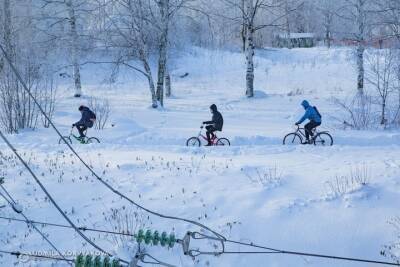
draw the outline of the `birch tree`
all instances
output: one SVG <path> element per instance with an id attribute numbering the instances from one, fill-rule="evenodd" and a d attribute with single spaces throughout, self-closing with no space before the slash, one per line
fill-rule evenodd
<path id="1" fill-rule="evenodd" d="M 74 87 L 74 97 L 80 97 L 82 94 L 81 67 L 81 59 L 82 55 L 81 53 L 83 40 L 84 36 L 87 37 L 89 36 L 83 32 L 85 25 L 83 21 L 89 16 L 92 11 L 91 1 L 85 0 L 64 0 L 60 1 L 56 0 L 40 0 L 43 4 L 41 5 L 42 15 L 40 19 L 45 20 L 48 22 L 43 30 L 51 37 L 57 39 L 59 45 L 63 46 L 69 56 L 70 64 L 72 71 L 72 75 Z M 63 31 L 65 27 L 67 30 Z M 78 23 L 82 20 L 81 24 Z"/>
<path id="2" fill-rule="evenodd" d="M 371 6 L 371 0 L 345 0 L 342 8 L 338 11 L 338 15 L 348 23 L 349 23 L 349 27 L 353 29 L 353 31 L 348 32 L 351 37 L 356 43 L 356 54 L 357 76 L 357 91 L 359 95 L 364 95 L 364 78 L 365 74 L 364 63 L 364 54 L 366 47 L 366 43 L 372 22 L 372 16 L 373 10 L 369 9 Z"/>
<path id="3" fill-rule="evenodd" d="M 324 31 L 324 40 L 325 44 L 329 49 L 331 46 L 331 42 L 333 38 L 334 25 L 334 21 L 336 14 L 336 10 L 337 2 L 336 2 L 329 0 L 320 0 L 316 2 L 316 6 L 320 13 L 322 17 L 322 23 Z"/>
<path id="4" fill-rule="evenodd" d="M 107 47 L 113 48 L 116 52 L 115 59 L 106 63 L 112 63 L 117 65 L 121 65 L 141 74 L 147 79 L 151 98 L 152 107 L 157 108 L 158 104 L 154 79 L 150 62 L 150 54 L 156 51 L 157 37 L 157 28 L 152 19 L 152 7 L 148 1 L 142 0 L 120 0 L 118 1 L 113 1 L 109 9 L 111 14 L 107 14 L 107 27 L 104 41 Z"/>
<path id="5" fill-rule="evenodd" d="M 162 107 L 164 104 L 164 82 L 166 74 L 167 56 L 168 34 L 169 25 L 170 21 L 170 0 L 155 0 L 158 7 L 160 16 L 160 30 L 159 45 L 158 43 L 159 49 L 158 69 L 157 84 L 157 99 Z"/>
<path id="6" fill-rule="evenodd" d="M 28 87 L 31 94 L 35 96 L 40 100 L 40 96 L 43 80 L 43 66 L 45 66 L 48 47 L 39 47 L 43 39 L 41 35 L 35 29 L 35 25 L 31 6 L 32 2 L 29 0 L 19 2 L 8 0 L 2 2 L 1 41 L 5 53 L 3 57 L 3 49 L 1 54 L 4 59 L 3 65 L 3 69 L 0 73 L 0 127 L 4 128 L 7 133 L 17 133 L 20 129 L 29 128 L 35 128 L 38 120 L 38 111 L 32 100 L 22 86 L 10 66 L 9 61 L 20 70 L 20 75 Z"/>
<path id="7" fill-rule="evenodd" d="M 254 40 L 256 32 L 264 28 L 282 26 L 286 23 L 281 20 L 285 20 L 289 14 L 297 8 L 289 8 L 285 9 L 288 0 L 221 0 L 225 7 L 220 8 L 226 11 L 227 8 L 229 12 L 224 12 L 224 14 L 220 14 L 220 16 L 234 23 L 238 23 L 245 38 L 244 51 L 246 62 L 246 86 L 245 95 L 248 97 L 254 97 L 254 66 L 255 44 Z M 286 12 L 277 15 L 276 13 L 282 9 L 283 7 Z M 234 15 L 229 15 L 230 11 Z"/>

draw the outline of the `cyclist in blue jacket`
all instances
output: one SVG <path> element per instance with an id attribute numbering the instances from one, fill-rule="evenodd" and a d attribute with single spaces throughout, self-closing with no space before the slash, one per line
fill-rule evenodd
<path id="1" fill-rule="evenodd" d="M 302 123 L 307 119 L 310 121 L 304 126 L 305 130 L 306 139 L 306 143 L 310 143 L 310 139 L 309 141 L 310 136 L 313 137 L 313 134 L 312 129 L 313 129 L 321 125 L 321 116 L 318 110 L 315 106 L 311 106 L 307 100 L 303 100 L 301 104 L 305 110 L 305 113 L 301 119 L 297 122 L 296 121 L 296 125 L 298 125 Z"/>

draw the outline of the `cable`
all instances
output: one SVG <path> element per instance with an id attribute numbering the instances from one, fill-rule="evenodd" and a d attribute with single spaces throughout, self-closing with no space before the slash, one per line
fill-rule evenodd
<path id="1" fill-rule="evenodd" d="M 70 259 L 61 258 L 48 256 L 41 255 L 37 255 L 26 253 L 21 252 L 17 251 L 10 251 L 0 250 L 0 253 L 7 254 L 9 254 L 17 257 L 18 258 L 21 256 L 26 256 L 36 258 L 40 258 L 52 260 L 69 262 L 70 263 L 74 263 L 74 260 Z"/>
<path id="2" fill-rule="evenodd" d="M 202 224 L 192 220 L 187 219 L 174 216 L 165 215 L 154 211 L 147 208 L 137 203 L 136 202 L 112 187 L 112 186 L 101 178 L 82 158 L 73 148 L 71 144 L 69 144 L 55 125 L 50 118 L 43 109 L 38 101 L 28 88 L 21 76 L 9 57 L 3 46 L 0 43 L 0 48 L 6 60 L 15 74 L 17 78 L 20 82 L 24 89 L 37 106 L 40 111 L 55 131 L 72 152 L 91 173 L 93 175 L 105 186 L 114 193 L 126 200 L 137 207 L 149 213 L 161 218 L 181 221 L 189 223 L 195 225 L 204 229 L 212 233 L 216 236 L 223 240 L 227 239 L 220 234 L 206 226 Z"/>
<path id="3" fill-rule="evenodd" d="M 50 226 L 73 229 L 73 227 L 66 225 L 52 223 L 44 222 L 29 220 L 28 221 L 20 219 L 7 217 L 0 216 L 0 219 L 12 221 L 21 222 L 25 222 L 33 224 L 37 224 Z M 134 234 L 119 232 L 104 230 L 78 226 L 78 230 L 79 229 L 83 231 L 87 231 L 103 233 L 118 235 L 120 235 L 134 237 Z M 0 193 L 1 195 L 1 191 Z"/>
<path id="4" fill-rule="evenodd" d="M 1 130 L 0 131 L 0 136 L 4 141 L 7 145 L 13 152 L 20 161 L 29 172 L 39 186 L 59 212 L 64 218 L 85 241 L 101 252 L 107 255 L 112 256 L 112 255 L 101 248 L 93 242 L 81 232 L 69 218 L 62 210 L 38 178 L 32 170 L 25 161 L 19 154 L 17 151 L 5 136 Z M 129 263 L 128 262 L 121 260 L 122 262 L 127 263 Z"/>
<path id="5" fill-rule="evenodd" d="M 343 257 L 331 255 L 318 254 L 314 253 L 293 251 L 279 249 L 258 245 L 251 243 L 242 242 L 228 239 L 224 241 L 220 241 L 222 243 L 222 247 L 220 251 L 208 252 L 201 251 L 198 249 L 189 249 L 190 238 L 197 240 L 206 240 L 218 241 L 215 237 L 205 235 L 201 233 L 195 232 L 188 232 L 184 239 L 180 241 L 182 243 L 185 255 L 188 255 L 195 259 L 195 257 L 202 255 L 211 255 L 218 256 L 224 254 L 284 254 L 304 256 L 320 258 L 326 258 L 336 260 L 342 260 L 356 262 L 371 263 L 376 264 L 396 266 L 400 266 L 400 263 L 396 263 L 383 261 L 371 260 L 349 257 Z M 231 243 L 265 250 L 267 251 L 225 251 L 225 243 Z"/>
<path id="6" fill-rule="evenodd" d="M 33 224 L 31 224 L 32 226 L 42 237 L 65 261 L 66 259 L 63 255 L 53 243 L 44 235 L 42 231 L 41 231 Z M 16 203 L 15 201 L 8 192 L 2 184 L 0 184 L 0 186 L 7 195 L 9 196 L 10 200 L 8 199 L 0 192 L 0 194 L 9 204 L 9 205 L 13 207 Z M 22 211 L 19 211 L 18 213 L 22 215 L 27 223 L 28 226 L 29 224 L 28 222 L 29 220 Z M 15 208 L 13 208 L 16 212 Z"/>
<path id="7" fill-rule="evenodd" d="M 304 256 L 320 258 L 324 258 L 336 260 L 340 260 L 356 262 L 370 263 L 375 264 L 395 266 L 400 266 L 400 264 L 398 263 L 389 262 L 363 259 L 350 257 L 345 257 L 329 255 L 320 254 L 304 252 L 293 251 L 277 249 L 272 248 L 258 245 L 251 243 L 242 242 L 233 240 L 227 240 L 224 242 L 237 244 L 261 249 L 270 250 L 263 253 L 266 254 L 274 254 L 272 253 L 280 254 L 284 254 Z M 254 254 L 262 254 L 262 252 L 253 252 L 249 251 L 251 252 L 225 252 L 228 254 L 237 254 L 241 253 Z"/>

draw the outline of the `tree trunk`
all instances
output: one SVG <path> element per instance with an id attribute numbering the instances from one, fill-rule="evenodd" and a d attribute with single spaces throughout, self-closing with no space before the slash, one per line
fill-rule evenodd
<path id="1" fill-rule="evenodd" d="M 364 94 L 364 52 L 365 48 L 363 44 L 360 42 L 357 48 L 357 90 L 360 95 Z"/>
<path id="2" fill-rule="evenodd" d="M 167 48 L 168 36 L 169 12 L 168 8 L 169 4 L 169 0 L 161 0 L 158 2 L 161 18 L 161 35 L 159 41 L 159 55 L 158 66 L 157 89 L 157 99 L 162 107 L 164 106 L 164 83 L 165 75 L 167 60 Z"/>
<path id="3" fill-rule="evenodd" d="M 330 49 L 331 45 L 331 36 L 330 31 L 327 31 L 326 34 L 326 40 L 327 48 Z"/>
<path id="4" fill-rule="evenodd" d="M 11 17 L 12 19 L 10 0 L 4 0 L 3 4 L 4 20 L 4 37 L 3 35 L 5 45 L 5 49 L 7 54 L 11 61 L 14 61 L 15 57 L 15 52 L 12 37 L 12 31 L 11 26 L 12 28 L 12 24 Z"/>
<path id="5" fill-rule="evenodd" d="M 253 13 L 253 0 L 247 0 L 247 8 L 246 8 L 248 16 L 246 28 L 246 53 L 246 62 L 247 66 L 246 71 L 246 96 L 249 97 L 253 97 L 254 95 L 254 37 L 253 18 L 251 17 Z"/>
<path id="6" fill-rule="evenodd" d="M 80 97 L 82 94 L 81 77 L 80 72 L 80 68 L 78 50 L 78 35 L 77 31 L 75 10 L 73 5 L 72 0 L 68 0 L 66 4 L 68 8 L 69 21 L 70 25 L 70 36 L 71 40 L 70 47 L 71 58 L 73 67 L 73 74 L 75 89 L 74 97 Z"/>
<path id="7" fill-rule="evenodd" d="M 386 123 L 385 111 L 386 109 L 386 103 L 384 100 L 382 104 L 381 117 L 381 125 L 385 125 Z"/>
<path id="8" fill-rule="evenodd" d="M 246 50 L 246 18 L 244 13 L 243 12 L 242 25 L 241 35 L 242 39 L 242 50 L 244 54 Z M 241 6 L 244 11 L 246 7 L 245 4 L 245 0 L 241 0 Z"/>
<path id="9" fill-rule="evenodd" d="M 157 101 L 157 97 L 155 89 L 155 87 L 151 70 L 150 66 L 145 56 L 146 53 L 144 51 L 140 51 L 139 56 L 140 54 L 140 60 L 141 60 L 146 73 L 149 85 L 149 89 L 151 94 L 152 106 L 153 108 L 157 108 L 158 106 Z"/>
<path id="10" fill-rule="evenodd" d="M 288 0 L 286 0 L 285 3 L 285 26 L 287 37 L 287 48 L 291 49 L 293 47 L 291 39 L 291 33 L 289 17 L 289 5 Z"/>
<path id="11" fill-rule="evenodd" d="M 357 25 L 358 29 L 357 38 L 357 45 L 358 43 L 357 50 L 357 90 L 359 94 L 363 95 L 364 93 L 364 62 L 365 40 L 365 27 L 366 21 L 365 4 L 365 0 L 358 0 L 357 5 Z"/>
<path id="12" fill-rule="evenodd" d="M 168 68 L 166 68 L 165 82 L 165 86 L 166 92 L 165 91 L 166 97 L 171 97 L 172 94 L 171 89 L 171 79 L 170 74 Z"/>

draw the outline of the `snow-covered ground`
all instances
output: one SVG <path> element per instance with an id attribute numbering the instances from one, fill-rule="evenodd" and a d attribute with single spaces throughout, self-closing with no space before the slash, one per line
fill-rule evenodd
<path id="1" fill-rule="evenodd" d="M 86 161 L 105 179 L 119 190 L 146 207 L 162 213 L 191 219 L 206 225 L 231 239 L 253 242 L 275 248 L 352 257 L 385 260 L 380 254 L 382 247 L 397 239 L 388 221 L 399 214 L 400 188 L 400 134 L 396 131 L 343 131 L 338 126 L 338 110 L 330 98 L 335 97 L 343 98 L 351 94 L 355 86 L 355 73 L 351 49 L 341 48 L 333 49 L 316 48 L 285 50 L 266 49 L 257 51 L 256 64 L 256 96 L 253 100 L 244 97 L 244 56 L 239 53 L 194 49 L 174 60 L 173 77 L 173 97 L 166 100 L 166 108 L 162 110 L 151 110 L 145 79 L 132 72 L 123 72 L 116 83 L 110 85 L 101 82 L 106 78 L 104 69 L 85 66 L 83 79 L 86 94 L 109 99 L 112 111 L 108 127 L 102 131 L 90 130 L 89 134 L 101 138 L 101 145 L 73 145 Z M 199 227 L 187 223 L 158 218 L 137 209 L 111 192 L 97 181 L 77 160 L 64 145 L 58 145 L 58 136 L 50 129 L 37 129 L 9 137 L 59 204 L 76 224 L 102 229 L 135 231 L 138 227 L 173 232 L 180 238 L 188 231 L 200 231 Z M 151 255 L 165 262 L 179 266 L 371 266 L 372 264 L 345 262 L 286 255 L 245 255 L 201 256 L 195 261 L 184 255 L 180 246 L 170 250 L 156 247 L 147 247 Z M 5 186 L 24 208 L 24 212 L 31 220 L 66 223 L 23 167 L 12 155 L 4 144 L 0 143 L 0 175 L 5 177 Z M 329 130 L 334 138 L 335 145 L 331 147 L 297 146 L 282 146 L 282 139 L 303 112 L 300 103 L 305 98 L 318 107 L 323 116 L 322 129 Z M 39 235 L 22 223 L 0 220 L 0 249 L 47 253 L 52 250 Z M 218 106 L 225 119 L 223 135 L 231 139 L 232 147 L 186 148 L 186 138 L 197 134 L 201 122 L 210 118 L 209 107 L 213 102 Z M 71 124 L 79 118 L 77 107 L 88 100 L 71 98 L 66 86 L 58 95 L 57 111 L 54 118 L 56 125 L 67 134 Z M 95 251 L 70 229 L 39 226 L 63 252 Z M 99 245 L 125 259 L 134 255 L 134 244 L 109 235 L 86 232 Z M 0 266 L 51 266 L 51 263 L 20 260 L 8 255 L 0 255 Z M 0 209 L 0 216 L 18 217 L 10 207 Z M 245 251 L 244 247 L 229 245 L 228 250 Z M 213 245 L 206 242 L 200 245 L 213 250 Z M 187 72 L 188 76 L 183 78 L 178 77 Z M 63 266 L 61 262 L 52 266 Z"/>

